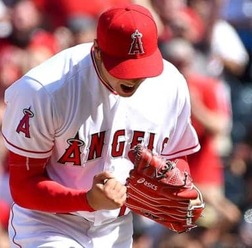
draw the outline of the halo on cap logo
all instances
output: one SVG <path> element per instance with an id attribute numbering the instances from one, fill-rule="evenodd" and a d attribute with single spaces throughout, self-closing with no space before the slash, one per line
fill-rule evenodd
<path id="1" fill-rule="evenodd" d="M 140 54 L 144 54 L 145 52 L 143 47 L 142 38 L 143 35 L 137 30 L 131 35 L 132 41 L 129 52 L 128 54 L 131 55 Z"/>

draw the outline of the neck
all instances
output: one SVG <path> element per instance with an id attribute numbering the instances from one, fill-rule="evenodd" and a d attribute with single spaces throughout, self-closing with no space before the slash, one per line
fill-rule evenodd
<path id="1" fill-rule="evenodd" d="M 115 94 L 117 94 L 115 90 L 112 87 L 105 76 L 102 69 L 102 60 L 97 58 L 95 52 L 93 48 L 92 53 L 92 55 L 94 62 L 97 73 L 100 80 L 107 88 Z"/>

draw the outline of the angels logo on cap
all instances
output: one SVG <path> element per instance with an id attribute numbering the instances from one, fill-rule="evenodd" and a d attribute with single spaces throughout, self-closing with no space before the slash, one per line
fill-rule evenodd
<path id="1" fill-rule="evenodd" d="M 131 36 L 131 37 L 133 41 L 132 41 L 130 49 L 128 54 L 133 55 L 137 53 L 139 54 L 143 54 L 144 53 L 144 49 L 143 47 L 141 37 L 142 39 L 142 33 L 140 33 L 137 29 Z"/>
<path id="2" fill-rule="evenodd" d="M 100 49 L 103 62 L 105 67 L 110 74 L 116 78 L 125 79 L 145 78 L 158 76 L 163 71 L 163 62 L 161 53 L 158 47 L 158 33 L 156 24 L 149 10 L 140 5 L 134 4 L 130 4 L 119 7 L 112 8 L 104 12 L 99 18 L 97 28 L 97 42 Z"/>

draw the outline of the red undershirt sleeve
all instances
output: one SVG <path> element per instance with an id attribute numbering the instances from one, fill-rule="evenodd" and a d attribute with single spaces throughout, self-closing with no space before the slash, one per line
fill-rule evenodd
<path id="1" fill-rule="evenodd" d="M 50 179 L 46 173 L 45 166 L 47 159 L 38 159 L 30 158 L 18 155 L 10 151 L 9 161 L 10 185 L 11 194 L 15 203 L 25 208 L 42 211 L 59 213 L 63 213 L 79 211 L 87 211 L 91 212 L 95 210 L 88 204 L 85 191 L 68 188 Z"/>

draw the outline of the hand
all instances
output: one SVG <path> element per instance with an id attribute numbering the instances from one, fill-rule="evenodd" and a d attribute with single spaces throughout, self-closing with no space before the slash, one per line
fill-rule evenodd
<path id="1" fill-rule="evenodd" d="M 93 182 L 93 184 L 91 190 L 87 192 L 87 200 L 90 206 L 95 210 L 99 210 L 103 209 L 110 210 L 119 208 L 123 206 L 126 200 L 126 195 L 127 187 L 122 184 L 114 178 L 114 177 L 111 173 L 107 172 L 102 172 L 94 177 Z"/>

